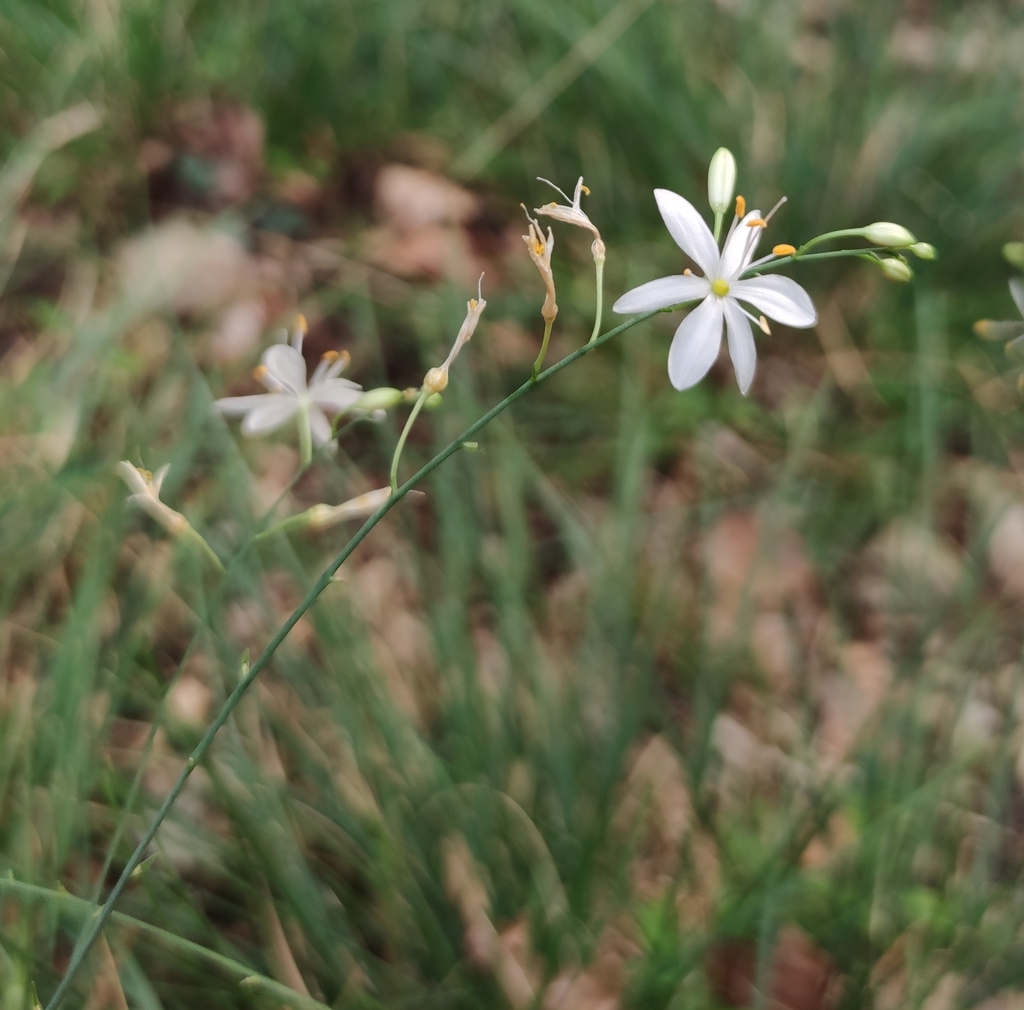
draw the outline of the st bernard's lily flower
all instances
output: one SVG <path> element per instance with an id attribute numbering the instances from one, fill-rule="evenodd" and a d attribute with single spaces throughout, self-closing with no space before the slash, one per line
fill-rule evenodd
<path id="1" fill-rule="evenodd" d="M 584 185 L 584 178 L 580 176 L 576 185 L 573 196 L 570 200 L 567 194 L 551 181 L 538 177 L 538 181 L 543 182 L 557 191 L 563 198 L 570 202 L 568 206 L 552 202 L 533 210 L 535 214 L 547 216 L 559 221 L 585 229 L 593 235 L 592 254 L 596 262 L 599 258 L 603 262 L 607 252 L 599 231 L 581 207 L 581 194 L 590 194 L 590 190 Z"/>
<path id="2" fill-rule="evenodd" d="M 740 390 L 746 394 L 751 384 L 756 366 L 756 350 L 750 321 L 769 333 L 765 316 L 791 327 L 806 328 L 816 324 L 818 315 L 808 294 L 793 280 L 777 275 L 743 277 L 745 273 L 779 256 L 790 255 L 796 250 L 789 246 L 777 246 L 769 256 L 753 261 L 761 234 L 775 210 L 764 219 L 756 209 L 746 213 L 743 197 L 737 197 L 737 212 L 721 253 L 712 233 L 696 209 L 679 194 L 659 188 L 654 193 L 661 214 L 673 239 L 704 273 L 699 277 L 686 270 L 683 274 L 655 279 L 625 293 L 612 308 L 621 315 L 645 312 L 696 301 L 701 301 L 678 326 L 669 352 L 668 371 L 673 386 L 680 391 L 692 387 L 705 376 L 718 356 L 724 327 Z M 747 303 L 764 314 L 759 317 L 753 315 L 741 303 Z"/>
<path id="3" fill-rule="evenodd" d="M 350 362 L 349 354 L 330 351 L 325 353 L 307 384 L 306 364 L 301 351 L 306 328 L 305 319 L 300 316 L 290 343 L 286 340 L 267 349 L 254 373 L 269 391 L 268 393 L 218 399 L 214 406 L 221 413 L 228 416 L 243 416 L 240 432 L 246 437 L 257 437 L 279 429 L 294 417 L 298 418 L 300 438 L 305 446 L 310 436 L 316 445 L 328 445 L 332 440 L 332 425 L 324 411 L 339 414 L 351 409 L 362 397 L 362 387 L 356 383 L 338 376 Z"/>
<path id="4" fill-rule="evenodd" d="M 163 482 L 170 468 L 169 464 L 162 466 L 155 474 L 135 466 L 128 461 L 122 461 L 117 464 L 117 472 L 132 493 L 128 500 L 148 514 L 169 533 L 176 536 L 184 532 L 190 525 L 184 516 L 171 508 L 160 500 L 160 493 Z"/>

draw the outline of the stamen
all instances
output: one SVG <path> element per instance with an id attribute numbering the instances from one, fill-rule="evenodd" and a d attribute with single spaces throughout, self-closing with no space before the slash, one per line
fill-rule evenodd
<path id="1" fill-rule="evenodd" d="M 754 218 L 747 222 L 747 227 L 752 228 L 763 228 L 767 227 L 767 221 L 762 218 Z"/>
<path id="2" fill-rule="evenodd" d="M 574 202 L 561 188 L 552 182 L 541 177 L 537 177 L 537 180 L 542 182 L 550 186 L 562 195 L 570 205 Z"/>
<path id="3" fill-rule="evenodd" d="M 782 196 L 766 217 L 765 221 L 769 221 L 772 217 L 788 200 L 787 196 Z"/>
<path id="4" fill-rule="evenodd" d="M 683 270 L 683 276 L 688 276 L 686 277 L 692 276 L 692 270 L 688 267 Z"/>
<path id="5" fill-rule="evenodd" d="M 584 184 L 580 184 L 580 190 L 587 195 L 591 195 L 591 189 Z"/>
<path id="6" fill-rule="evenodd" d="M 746 203 L 745 198 L 741 195 L 737 195 L 735 203 L 735 213 L 737 218 L 743 218 L 746 213 Z"/>
<path id="7" fill-rule="evenodd" d="M 773 247 L 772 252 L 773 256 L 787 256 L 792 255 L 796 252 L 796 248 L 794 246 L 787 244 L 780 244 Z"/>
<path id="8" fill-rule="evenodd" d="M 252 374 L 258 381 L 262 381 L 267 375 L 269 370 L 265 365 L 261 364 L 254 368 Z"/>
<path id="9" fill-rule="evenodd" d="M 304 336 L 308 333 L 308 323 L 306 318 L 303 313 L 298 313 L 295 318 L 294 327 L 297 332 Z"/>
<path id="10" fill-rule="evenodd" d="M 766 318 L 762 313 L 759 318 L 758 322 L 761 329 L 766 335 L 771 335 L 771 331 Z"/>
<path id="11" fill-rule="evenodd" d="M 331 364 L 340 357 L 340 353 L 335 350 L 327 350 L 322 356 L 321 360 Z"/>

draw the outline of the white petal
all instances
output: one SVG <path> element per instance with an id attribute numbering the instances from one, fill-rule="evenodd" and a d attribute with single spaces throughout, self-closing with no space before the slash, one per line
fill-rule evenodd
<path id="1" fill-rule="evenodd" d="M 321 409 L 315 405 L 309 408 L 308 414 L 312 437 L 314 444 L 319 445 L 325 445 L 330 442 L 332 435 L 332 428 L 331 424 Z"/>
<path id="2" fill-rule="evenodd" d="M 703 298 L 709 293 L 710 285 L 704 277 L 676 275 L 654 280 L 641 285 L 622 295 L 613 306 L 613 312 L 627 314 L 650 311 Z"/>
<path id="3" fill-rule="evenodd" d="M 306 363 L 300 352 L 288 344 L 275 344 L 265 351 L 262 360 L 271 377 L 296 394 L 306 391 Z"/>
<path id="4" fill-rule="evenodd" d="M 240 428 L 241 434 L 250 438 L 273 431 L 279 428 L 289 420 L 296 412 L 298 408 L 298 400 L 288 395 L 269 395 L 265 398 L 270 401 L 249 412 L 244 419 Z"/>
<path id="5" fill-rule="evenodd" d="M 170 469 L 170 464 L 168 463 L 159 468 L 153 475 L 152 482 L 155 493 L 159 497 L 162 485 Z"/>
<path id="6" fill-rule="evenodd" d="M 731 282 L 741 274 L 751 262 L 764 229 L 760 227 L 750 228 L 747 222 L 760 218 L 761 214 L 759 210 L 749 211 L 732 231 L 724 247 L 719 268 L 719 276 Z"/>
<path id="7" fill-rule="evenodd" d="M 719 252 L 712 233 L 697 210 L 679 194 L 663 189 L 656 189 L 654 193 L 661 215 L 672 237 L 684 252 L 694 260 L 706 275 L 715 276 L 719 259 Z"/>
<path id="8" fill-rule="evenodd" d="M 721 343 L 723 312 L 721 299 L 711 295 L 690 312 L 677 329 L 669 351 L 668 366 L 669 377 L 674 387 L 681 391 L 693 386 L 705 376 L 717 358 Z"/>
<path id="9" fill-rule="evenodd" d="M 271 394 L 258 394 L 246 396 L 221 398 L 214 402 L 214 408 L 219 412 L 227 416 L 240 416 L 271 402 L 275 402 L 281 398 L 281 394 Z"/>
<path id="10" fill-rule="evenodd" d="M 814 326 L 817 322 L 817 312 L 807 292 L 798 284 L 789 278 L 777 274 L 732 281 L 730 295 L 753 305 L 770 318 L 788 326 L 803 328 Z"/>
<path id="11" fill-rule="evenodd" d="M 1019 278 L 1014 278 L 1009 281 L 1009 286 L 1012 297 L 1021 315 L 1024 316 L 1024 285 Z"/>
<path id="12" fill-rule="evenodd" d="M 358 400 L 362 394 L 362 386 L 345 379 L 336 378 L 325 380 L 310 388 L 309 394 L 312 401 L 322 407 L 339 412 L 345 410 Z"/>
<path id="13" fill-rule="evenodd" d="M 733 298 L 724 298 L 723 305 L 729 351 L 734 367 L 740 391 L 746 396 L 753 379 L 756 363 L 756 348 L 750 322 Z"/>

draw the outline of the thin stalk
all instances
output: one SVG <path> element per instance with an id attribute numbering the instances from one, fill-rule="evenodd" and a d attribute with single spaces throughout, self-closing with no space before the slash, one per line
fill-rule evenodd
<path id="1" fill-rule="evenodd" d="M 596 295 L 595 322 L 589 342 L 594 342 L 598 337 L 602 320 L 603 300 L 603 281 L 604 257 L 595 257 Z"/>
<path id="2" fill-rule="evenodd" d="M 405 446 L 408 435 L 429 394 L 427 389 L 423 386 L 407 419 L 396 446 L 392 461 L 390 473 L 390 483 L 393 494 L 397 492 L 398 486 L 398 470 L 401 456 Z"/>
<path id="3" fill-rule="evenodd" d="M 399 501 L 494 419 L 539 384 L 628 329 L 667 309 L 640 314 L 601 335 L 598 339 L 582 346 L 537 376 L 529 379 L 479 418 L 389 496 L 387 500 L 374 512 L 327 567 L 289 617 L 284 622 L 261 654 L 240 680 L 193 751 L 127 863 L 105 902 L 94 915 L 87 930 L 77 943 L 65 975 L 45 1010 L 56 1010 L 61 1005 L 86 957 L 113 912 L 116 903 L 193 772 L 208 751 L 213 741 L 259 673 L 264 669 L 287 635 L 329 584 L 337 571 L 372 530 Z"/>
<path id="4" fill-rule="evenodd" d="M 546 354 L 553 326 L 554 318 L 546 319 L 544 333 L 540 350 L 537 358 L 534 363 L 532 373 L 532 381 L 537 382 L 540 376 L 540 369 Z"/>
<path id="5" fill-rule="evenodd" d="M 714 228 L 713 234 L 715 242 L 718 243 L 720 238 L 721 229 L 724 218 L 724 212 L 716 211 L 715 215 Z"/>
<path id="6" fill-rule="evenodd" d="M 312 461 L 312 438 L 308 407 L 300 406 L 297 416 L 301 461 L 303 471 L 309 467 Z"/>
<path id="7" fill-rule="evenodd" d="M 791 262 L 805 262 L 840 258 L 853 257 L 868 259 L 873 261 L 877 259 L 876 254 L 885 251 L 884 247 L 869 247 L 861 249 L 838 250 L 820 253 L 802 254 L 800 250 L 793 254 L 781 257 L 746 271 L 744 275 L 759 275 L 765 272 L 770 271 Z"/>
<path id="8" fill-rule="evenodd" d="M 215 951 L 146 922 L 116 911 L 112 919 L 132 933 L 146 936 L 178 953 L 205 961 L 237 979 L 245 988 L 258 991 L 281 1000 L 287 1005 L 306 1010 L 330 1010 L 326 1005 L 316 1000 L 256 972 L 247 966 Z M 90 902 L 64 891 L 58 891 L 8 878 L 0 878 L 0 894 L 11 894 L 29 900 L 42 900 L 83 920 L 94 910 Z"/>
<path id="9" fill-rule="evenodd" d="M 853 237 L 863 237 L 864 233 L 864 229 L 860 228 L 852 228 L 838 230 L 822 234 L 809 240 L 798 248 L 797 255 L 802 254 L 812 247 L 824 242 L 838 238 Z"/>
<path id="10" fill-rule="evenodd" d="M 191 543 L 199 548 L 203 554 L 210 562 L 220 575 L 225 575 L 225 568 L 219 557 L 201 534 L 190 525 L 182 531 L 182 536 L 186 538 Z"/>

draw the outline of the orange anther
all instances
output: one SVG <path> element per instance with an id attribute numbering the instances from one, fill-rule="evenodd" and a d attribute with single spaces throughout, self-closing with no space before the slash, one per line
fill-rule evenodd
<path id="1" fill-rule="evenodd" d="M 692 270 L 689 268 L 685 268 L 683 272 L 684 277 L 685 276 L 692 276 Z"/>
<path id="2" fill-rule="evenodd" d="M 780 244 L 773 247 L 772 252 L 775 256 L 785 256 L 792 255 L 796 252 L 796 248 L 794 246 L 787 244 Z"/>
<path id="3" fill-rule="evenodd" d="M 335 350 L 327 350 L 322 356 L 322 360 L 331 363 L 337 361 L 340 356 L 339 352 Z"/>
<path id="4" fill-rule="evenodd" d="M 308 323 L 304 314 L 298 313 L 296 316 L 294 325 L 296 330 L 304 336 L 308 331 Z"/>
<path id="5" fill-rule="evenodd" d="M 762 218 L 754 218 L 747 222 L 747 226 L 751 228 L 758 227 L 767 227 L 767 221 Z"/>
<path id="6" fill-rule="evenodd" d="M 741 195 L 737 195 L 735 203 L 735 210 L 736 216 L 742 218 L 746 212 L 746 203 L 745 198 Z"/>
<path id="7" fill-rule="evenodd" d="M 262 364 L 255 367 L 252 374 L 258 380 L 262 380 L 268 373 L 268 368 Z"/>

